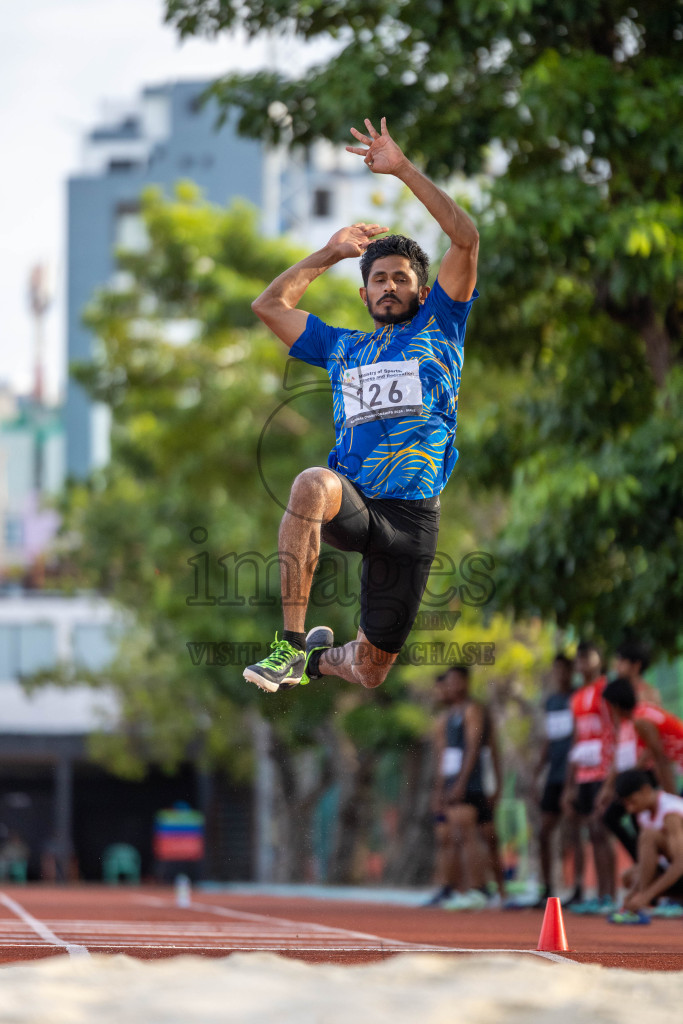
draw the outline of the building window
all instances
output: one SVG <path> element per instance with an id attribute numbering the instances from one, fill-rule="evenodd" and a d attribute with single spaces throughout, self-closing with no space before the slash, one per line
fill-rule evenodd
<path id="1" fill-rule="evenodd" d="M 326 189 L 315 189 L 313 197 L 313 215 L 317 218 L 326 218 L 332 216 L 332 194 L 330 190 Z"/>
<path id="2" fill-rule="evenodd" d="M 6 681 L 54 667 L 57 661 L 55 627 L 48 623 L 32 623 L 28 624 L 0 624 L 0 680 Z"/>
<path id="3" fill-rule="evenodd" d="M 91 671 L 97 671 L 105 667 L 112 661 L 116 649 L 110 626 L 97 624 L 81 624 L 74 627 L 72 637 L 73 660 L 78 665 Z"/>
<path id="4" fill-rule="evenodd" d="M 21 519 L 16 517 L 8 516 L 5 521 L 5 546 L 9 549 L 18 549 L 22 547 L 24 540 L 24 525 Z"/>
<path id="5" fill-rule="evenodd" d="M 139 164 L 134 161 L 122 159 L 114 159 L 109 161 L 108 170 L 113 173 L 127 172 L 136 168 Z"/>
<path id="6" fill-rule="evenodd" d="M 128 252 L 143 253 L 149 249 L 149 239 L 139 203 L 120 203 L 116 209 L 115 217 L 114 240 L 115 247 Z"/>
<path id="7" fill-rule="evenodd" d="M 17 675 L 18 655 L 18 627 L 12 625 L 0 624 L 0 682 L 15 679 Z"/>
<path id="8" fill-rule="evenodd" d="M 20 625 L 19 673 L 23 675 L 54 667 L 57 661 L 55 627 L 47 623 Z"/>

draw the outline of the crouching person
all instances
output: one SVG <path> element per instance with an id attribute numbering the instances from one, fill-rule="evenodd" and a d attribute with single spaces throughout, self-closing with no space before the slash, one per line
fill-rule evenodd
<path id="1" fill-rule="evenodd" d="M 632 918 L 639 916 L 641 921 L 645 910 L 660 916 L 683 916 L 683 798 L 672 793 L 657 789 L 652 784 L 650 776 L 644 771 L 632 769 L 618 774 L 615 785 L 616 793 L 628 812 L 636 816 L 640 830 L 638 840 L 637 863 L 624 880 L 630 887 L 623 904 L 623 911 L 613 915 L 614 923 L 636 923 Z"/>

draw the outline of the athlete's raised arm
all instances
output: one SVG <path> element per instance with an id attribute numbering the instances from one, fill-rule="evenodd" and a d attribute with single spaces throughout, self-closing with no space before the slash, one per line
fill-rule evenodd
<path id="1" fill-rule="evenodd" d="M 438 274 L 439 283 L 449 296 L 456 301 L 468 301 L 472 296 L 476 281 L 479 236 L 476 227 L 470 218 L 448 195 L 417 169 L 391 137 L 386 126 L 386 119 L 382 117 L 379 134 L 369 119 L 365 119 L 367 135 L 353 128 L 350 133 L 367 148 L 347 146 L 348 151 L 364 157 L 365 162 L 373 173 L 390 174 L 404 182 L 437 222 L 450 240 L 450 246 L 443 259 Z"/>
<path id="2" fill-rule="evenodd" d="M 307 257 L 279 275 L 252 303 L 252 311 L 290 348 L 305 330 L 308 313 L 297 308 L 298 304 L 311 282 L 342 259 L 360 257 L 374 237 L 385 232 L 389 229 L 376 224 L 359 223 L 338 230 L 323 248 Z"/>

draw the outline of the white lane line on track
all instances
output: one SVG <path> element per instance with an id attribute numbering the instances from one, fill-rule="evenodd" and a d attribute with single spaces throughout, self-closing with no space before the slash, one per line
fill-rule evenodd
<path id="1" fill-rule="evenodd" d="M 261 915 L 248 915 L 259 919 L 255 922 L 238 921 L 237 927 L 230 928 L 227 922 L 214 925 L 189 921 L 155 922 L 54 920 L 38 922 L 44 930 L 44 937 L 54 936 L 57 931 L 69 937 L 58 941 L 73 954 L 84 947 L 69 943 L 68 939 L 86 941 L 89 950 L 181 950 L 198 953 L 262 952 L 291 953 L 404 953 L 415 952 L 481 954 L 494 953 L 515 953 L 533 955 L 556 962 L 575 963 L 557 954 L 527 949 L 475 949 L 392 940 L 304 922 L 293 922 L 293 926 L 282 919 L 271 919 Z M 38 944 L 30 940 L 35 928 L 24 923 L 25 919 L 20 922 L 0 921 L 0 948 L 36 948 Z M 169 902 L 156 898 L 142 898 L 138 900 L 157 906 Z M 224 917 L 227 908 L 214 908 Z M 230 916 L 244 913 L 235 910 Z M 197 903 L 203 909 L 208 905 Z"/>
<path id="2" fill-rule="evenodd" d="M 512 953 L 536 956 L 554 962 L 576 964 L 572 960 L 557 953 L 526 949 L 489 949 L 465 948 L 405 942 L 401 940 L 387 939 L 366 933 L 306 922 L 293 921 L 289 919 L 240 911 L 192 900 L 186 909 L 212 913 L 237 920 L 250 921 L 268 926 L 268 933 L 285 928 L 295 929 L 295 939 L 310 929 L 306 937 L 310 942 L 313 937 L 310 932 L 316 933 L 323 937 L 355 938 L 376 943 L 373 947 L 368 945 L 343 947 L 333 946 L 336 951 L 377 951 L 460 953 L 471 954 Z M 137 896 L 136 901 L 152 905 L 178 908 L 173 900 L 148 896 Z M 322 947 L 306 947 L 293 945 L 279 948 L 289 952 L 309 952 Z M 279 951 L 271 944 L 263 947 L 233 947 L 236 951 L 244 949 Z"/>
<path id="3" fill-rule="evenodd" d="M 69 956 L 76 957 L 90 955 L 86 947 L 70 943 L 61 939 L 44 923 L 32 916 L 27 910 L 11 897 L 4 893 L 0 893 L 0 901 L 36 933 L 46 944 L 65 949 Z"/>
<path id="4" fill-rule="evenodd" d="M 362 952 L 379 953 L 390 955 L 414 952 L 432 952 L 442 954 L 460 953 L 482 955 L 503 953 L 508 954 L 514 953 L 535 955 L 555 961 L 575 965 L 576 962 L 555 954 L 531 950 L 497 949 L 460 949 L 452 947 L 409 947 L 398 949 L 384 946 L 378 947 L 338 946 L 331 950 L 327 947 L 287 946 L 270 945 L 266 946 L 244 946 L 233 943 L 225 945 L 211 945 L 170 943 L 128 942 L 114 940 L 107 942 L 100 940 L 89 943 L 89 950 L 177 950 L 186 953 L 201 953 L 270 952 L 286 954 L 297 953 L 352 953 L 357 955 Z M 44 943 L 25 942 L 0 943 L 0 948 L 45 949 Z"/>
<path id="5" fill-rule="evenodd" d="M 266 928 L 266 934 L 270 936 L 277 931 L 288 930 L 293 931 L 295 937 L 303 934 L 310 940 L 317 936 L 330 939 L 336 938 L 347 939 L 355 938 L 364 942 L 371 942 L 382 948 L 403 948 L 408 945 L 413 949 L 434 949 L 435 947 L 412 943 L 407 943 L 402 940 L 388 939 L 371 934 L 353 930 L 307 922 L 297 921 L 285 918 L 234 910 L 216 905 L 191 900 L 188 909 L 197 912 L 211 913 L 237 921 L 254 923 Z M 166 906 L 177 906 L 173 901 L 152 897 L 139 897 L 140 901 Z"/>

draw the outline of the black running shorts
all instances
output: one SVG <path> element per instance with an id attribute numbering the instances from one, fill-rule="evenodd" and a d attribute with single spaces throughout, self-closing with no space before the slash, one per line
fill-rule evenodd
<path id="1" fill-rule="evenodd" d="M 540 803 L 540 808 L 543 813 L 560 816 L 562 813 L 561 801 L 564 789 L 564 783 L 547 781 L 544 788 Z"/>
<path id="2" fill-rule="evenodd" d="M 436 549 L 440 514 L 439 496 L 416 500 L 392 499 L 367 499 L 357 487 L 341 474 L 336 473 L 343 490 L 341 507 L 336 516 L 321 528 L 321 540 L 339 550 L 359 552 L 362 557 L 360 627 L 367 638 L 378 649 L 390 653 L 399 653 L 415 621 Z"/>
<path id="3" fill-rule="evenodd" d="M 593 813 L 596 799 L 603 785 L 604 780 L 598 780 L 578 784 L 576 792 L 576 797 L 574 801 L 574 807 L 577 813 L 582 817 L 588 817 Z"/>
<path id="4" fill-rule="evenodd" d="M 460 804 L 467 804 L 473 806 L 477 812 L 477 825 L 482 825 L 491 823 L 494 819 L 494 808 L 491 799 L 485 795 L 482 791 L 467 789 L 461 801 L 449 800 L 448 794 L 457 781 L 457 775 L 443 778 L 443 789 L 444 801 L 450 806 L 457 806 Z"/>

